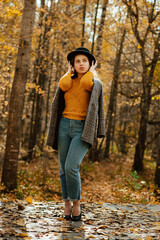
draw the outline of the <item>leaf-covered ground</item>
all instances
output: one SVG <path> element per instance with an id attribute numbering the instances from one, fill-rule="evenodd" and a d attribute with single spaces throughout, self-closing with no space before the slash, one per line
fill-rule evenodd
<path id="1" fill-rule="evenodd" d="M 27 204 L 27 202 L 18 200 L 20 201 L 8 202 L 2 201 L 0 205 L 0 233 L 1 239 L 8 239 L 12 240 L 25 239 L 27 240 L 32 239 L 39 239 L 72 240 L 77 239 L 81 240 L 88 239 L 106 240 L 117 239 L 143 240 L 160 239 L 160 205 L 136 205 L 128 204 L 120 205 L 107 203 L 101 204 L 82 203 L 82 221 L 77 222 L 67 221 L 62 218 L 63 210 L 63 206 L 61 203 L 49 202 L 50 203 L 42 202 L 34 202 L 31 204 Z"/>
<path id="2" fill-rule="evenodd" d="M 155 167 L 155 163 L 149 159 L 144 161 L 145 171 L 140 175 L 131 171 L 132 169 L 133 159 L 126 156 L 115 156 L 108 160 L 98 161 L 93 163 L 88 161 L 86 157 L 83 161 L 81 168 L 82 190 L 82 201 L 86 202 L 107 203 L 126 203 L 145 204 L 149 203 L 154 204 L 160 204 L 159 200 L 155 197 L 154 177 Z M 54 201 L 61 202 L 61 190 L 59 176 L 59 167 L 57 154 L 52 152 L 48 153 L 38 158 L 34 159 L 29 163 L 26 161 L 19 161 L 18 180 L 18 189 L 14 192 L 10 194 L 1 194 L 0 198 L 24 199 L 28 196 L 32 197 L 36 201 Z"/>
<path id="3" fill-rule="evenodd" d="M 29 163 L 24 161 L 19 161 L 18 178 L 18 189 L 11 193 L 0 192 L 0 239 L 44 239 L 61 239 L 65 240 L 78 239 L 100 239 L 104 240 L 108 239 L 132 239 L 143 240 L 160 239 L 160 204 L 159 200 L 154 193 L 154 179 L 155 163 L 150 160 L 145 159 L 145 170 L 143 174 L 139 175 L 135 172 L 131 172 L 132 166 L 132 158 L 119 156 L 113 157 L 109 160 L 104 160 L 100 162 L 90 162 L 85 158 L 81 167 L 82 191 L 82 221 L 76 223 L 71 221 L 66 221 L 62 218 L 63 212 L 63 204 L 61 198 L 61 192 L 59 176 L 59 167 L 57 153 L 47 153 L 44 155 L 35 159 Z M 1 186 L 2 191 L 5 187 Z"/>

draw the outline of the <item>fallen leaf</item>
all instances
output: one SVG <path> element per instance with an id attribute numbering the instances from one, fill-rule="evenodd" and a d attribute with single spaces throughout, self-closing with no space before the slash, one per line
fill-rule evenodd
<path id="1" fill-rule="evenodd" d="M 31 197 L 27 197 L 26 200 L 29 204 L 33 204 L 31 203 L 33 202 Z"/>
<path id="2" fill-rule="evenodd" d="M 18 210 L 24 210 L 25 208 L 22 204 L 18 204 Z"/>
<path id="3" fill-rule="evenodd" d="M 107 227 L 107 225 L 103 225 L 99 226 L 99 229 L 106 229 Z"/>
<path id="4" fill-rule="evenodd" d="M 20 233 L 19 236 L 22 237 L 28 237 L 28 234 L 26 233 Z"/>
<path id="5" fill-rule="evenodd" d="M 147 240 L 152 240 L 153 238 L 149 236 L 148 236 L 144 239 Z"/>

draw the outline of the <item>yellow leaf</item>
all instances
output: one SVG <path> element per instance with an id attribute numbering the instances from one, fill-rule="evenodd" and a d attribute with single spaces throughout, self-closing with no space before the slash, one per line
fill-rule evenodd
<path id="1" fill-rule="evenodd" d="M 160 226 L 160 222 L 154 222 L 151 224 L 155 225 Z"/>
<path id="2" fill-rule="evenodd" d="M 61 217 L 56 220 L 61 221 L 66 220 L 62 217 Z"/>
<path id="3" fill-rule="evenodd" d="M 90 220 L 89 219 L 88 224 L 92 225 L 93 223 L 94 222 Z"/>
<path id="4" fill-rule="evenodd" d="M 144 239 L 147 240 L 152 240 L 153 238 L 149 236 L 148 236 Z"/>
<path id="5" fill-rule="evenodd" d="M 26 233 L 20 233 L 19 236 L 22 237 L 28 237 L 28 234 Z"/>
<path id="6" fill-rule="evenodd" d="M 33 202 L 31 197 L 27 197 L 26 200 L 29 204 L 33 204 L 31 203 Z"/>

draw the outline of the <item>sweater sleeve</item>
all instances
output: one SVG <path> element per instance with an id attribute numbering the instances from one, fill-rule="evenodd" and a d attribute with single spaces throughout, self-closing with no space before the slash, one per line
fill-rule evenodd
<path id="1" fill-rule="evenodd" d="M 60 79 L 59 83 L 59 87 L 60 87 L 62 91 L 66 92 L 67 91 L 71 88 L 72 84 L 71 72 L 70 74 L 69 72 L 67 73 Z"/>
<path id="2" fill-rule="evenodd" d="M 80 83 L 83 88 L 88 91 L 92 91 L 93 83 L 93 81 L 92 76 L 93 78 L 92 72 L 88 71 L 81 79 Z"/>

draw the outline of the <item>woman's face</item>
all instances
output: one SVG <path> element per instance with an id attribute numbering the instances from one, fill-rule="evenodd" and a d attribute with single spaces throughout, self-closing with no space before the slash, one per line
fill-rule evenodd
<path id="1" fill-rule="evenodd" d="M 81 55 L 76 55 L 74 61 L 74 68 L 77 72 L 79 74 L 84 74 L 89 70 L 90 66 L 90 64 L 87 56 L 83 55 L 79 54 Z"/>

